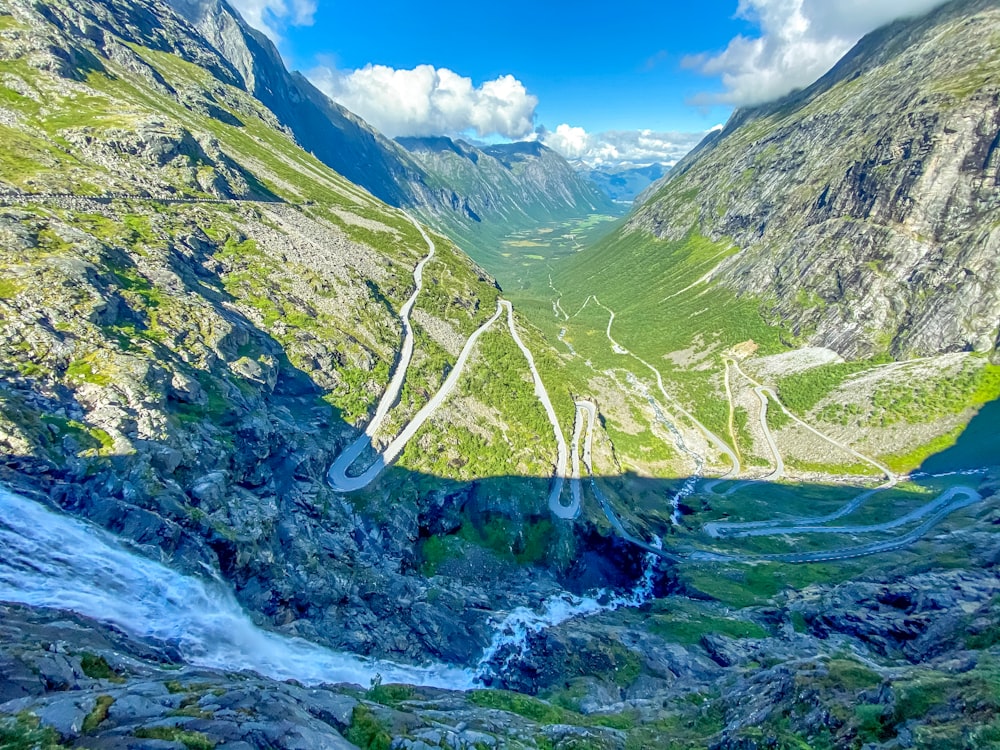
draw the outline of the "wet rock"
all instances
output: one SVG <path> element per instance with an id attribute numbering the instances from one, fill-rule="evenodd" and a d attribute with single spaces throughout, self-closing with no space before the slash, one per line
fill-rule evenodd
<path id="1" fill-rule="evenodd" d="M 82 732 L 85 719 L 93 711 L 96 704 L 95 696 L 75 694 L 53 699 L 34 711 L 43 725 L 52 727 L 65 740 L 76 739 Z"/>

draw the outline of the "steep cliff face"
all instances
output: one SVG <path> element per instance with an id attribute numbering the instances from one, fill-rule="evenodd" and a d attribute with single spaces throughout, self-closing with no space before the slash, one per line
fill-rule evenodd
<path id="1" fill-rule="evenodd" d="M 266 105 L 293 134 L 297 143 L 336 171 L 391 205 L 412 207 L 434 201 L 434 195 L 426 192 L 424 186 L 426 176 L 401 148 L 380 134 L 360 118 L 328 98 L 299 73 L 288 71 L 273 43 L 262 33 L 252 28 L 223 0 L 172 0 L 173 7 L 196 27 L 200 33 L 237 70 L 243 88 Z"/>
<path id="2" fill-rule="evenodd" d="M 996 348 L 1000 307 L 1000 103 L 1000 6 L 992 0 L 955 0 L 922 19 L 895 23 L 866 37 L 836 67 L 814 85 L 773 104 L 737 112 L 721 134 L 713 136 L 677 166 L 629 222 L 626 232 L 651 233 L 661 239 L 679 240 L 693 231 L 736 246 L 739 252 L 719 269 L 714 278 L 739 294 L 766 298 L 765 315 L 808 342 L 831 347 L 847 357 L 886 351 L 898 357 L 971 349 L 988 352 Z"/>

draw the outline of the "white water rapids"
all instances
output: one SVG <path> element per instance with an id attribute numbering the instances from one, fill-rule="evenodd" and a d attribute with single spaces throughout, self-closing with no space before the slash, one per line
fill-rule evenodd
<path id="1" fill-rule="evenodd" d="M 530 647 L 530 636 L 574 618 L 585 617 L 626 607 L 639 607 L 650 601 L 653 597 L 658 562 L 660 558 L 648 552 L 644 561 L 644 571 L 634 590 L 627 594 L 619 593 L 611 594 L 603 589 L 585 597 L 579 597 L 566 592 L 549 598 L 542 606 L 540 612 L 523 607 L 513 609 L 498 626 L 491 642 L 481 658 L 476 671 L 477 679 L 485 679 L 490 672 L 503 673 L 525 658 Z M 654 536 L 654 546 L 661 547 L 662 541 Z"/>
<path id="2" fill-rule="evenodd" d="M 609 595 L 602 591 L 592 597 L 558 596 L 546 602 L 539 613 L 522 607 L 512 611 L 498 628 L 476 671 L 440 664 L 416 667 L 336 652 L 305 640 L 268 631 L 256 626 L 242 610 L 226 584 L 185 575 L 132 552 L 109 533 L 89 523 L 50 510 L 38 503 L 0 487 L 0 601 L 75 612 L 116 626 L 133 635 L 173 645 L 187 664 L 230 672 L 249 670 L 278 680 L 295 679 L 305 684 L 347 682 L 367 686 L 377 674 L 387 683 L 402 683 L 465 690 L 477 687 L 496 653 L 507 646 L 499 674 L 528 650 L 527 636 L 574 618 L 628 606 L 641 606 L 652 597 L 655 561 L 649 559 L 645 575 L 631 594 Z"/>
<path id="3" fill-rule="evenodd" d="M 48 608 L 68 610 L 114 625 L 134 635 L 151 638 L 174 645 L 188 664 L 227 671 L 251 670 L 278 680 L 294 679 L 307 684 L 346 682 L 367 686 L 377 673 L 387 682 L 401 682 L 467 690 L 475 685 L 472 671 L 441 665 L 411 667 L 339 653 L 301 639 L 262 630 L 250 621 L 226 586 L 181 574 L 161 564 L 132 553 L 109 534 L 91 525 L 49 510 L 35 502 L 0 488 L 0 600 Z"/>

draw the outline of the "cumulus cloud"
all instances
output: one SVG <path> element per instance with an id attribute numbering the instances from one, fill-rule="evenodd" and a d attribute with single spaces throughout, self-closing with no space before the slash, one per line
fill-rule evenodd
<path id="1" fill-rule="evenodd" d="M 689 56 L 682 63 L 707 75 L 721 77 L 725 91 L 717 94 L 701 94 L 693 100 L 696 105 L 725 104 L 740 105 L 755 104 L 774 99 L 813 82 L 828 70 L 865 34 L 895 19 L 920 15 L 941 4 L 945 0 L 740 0 L 736 16 L 754 23 L 761 30 L 758 37 L 736 36 L 721 53 Z"/>
<path id="2" fill-rule="evenodd" d="M 315 0 L 231 0 L 232 5 L 250 26 L 263 32 L 277 43 L 282 40 L 281 29 L 286 26 L 307 26 L 312 25 L 317 7 Z"/>
<path id="3" fill-rule="evenodd" d="M 475 86 L 472 80 L 445 68 L 423 65 L 408 70 L 396 69 L 382 65 L 369 65 L 347 73 L 328 67 L 317 68 L 309 73 L 310 79 L 330 97 L 361 117 L 388 136 L 419 136 L 462 133 L 471 130 L 481 137 L 496 135 L 512 139 L 523 138 L 533 131 L 537 97 L 529 93 L 520 81 L 509 74 Z"/>
<path id="4" fill-rule="evenodd" d="M 617 130 L 591 134 L 583 128 L 561 123 L 553 132 L 540 127 L 535 137 L 571 161 L 581 162 L 592 168 L 605 168 L 641 166 L 657 163 L 672 165 L 694 147 L 705 136 L 705 132 L 658 132 L 650 130 L 637 130 L 629 131 Z"/>

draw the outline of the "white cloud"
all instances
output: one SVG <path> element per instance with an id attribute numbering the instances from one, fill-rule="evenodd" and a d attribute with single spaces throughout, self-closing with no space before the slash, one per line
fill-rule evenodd
<path id="1" fill-rule="evenodd" d="M 579 161 L 593 168 L 644 166 L 654 163 L 673 164 L 700 142 L 706 133 L 670 132 L 659 132 L 648 130 L 623 131 L 619 130 L 590 134 L 585 129 L 561 123 L 554 131 L 539 129 L 536 138 L 571 161 Z"/>
<path id="2" fill-rule="evenodd" d="M 471 130 L 481 137 L 497 135 L 513 139 L 521 138 L 533 132 L 537 97 L 528 93 L 524 85 L 510 74 L 476 86 L 471 79 L 446 69 L 423 64 L 407 71 L 380 65 L 368 65 L 363 68 L 348 72 L 322 67 L 312 70 L 308 77 L 325 93 L 390 137 L 456 134 Z"/>
<path id="3" fill-rule="evenodd" d="M 312 26 L 317 6 L 315 0 L 230 0 L 231 4 L 249 25 L 263 32 L 277 43 L 283 40 L 280 29 L 286 26 Z"/>
<path id="4" fill-rule="evenodd" d="M 697 104 L 755 104 L 774 99 L 813 82 L 828 70 L 865 34 L 897 18 L 916 16 L 942 4 L 945 0 L 739 0 L 737 16 L 755 23 L 760 29 L 760 37 L 736 36 L 722 53 L 697 55 L 686 58 L 682 63 L 710 76 L 721 76 L 725 92 L 699 95 L 693 102 Z"/>

